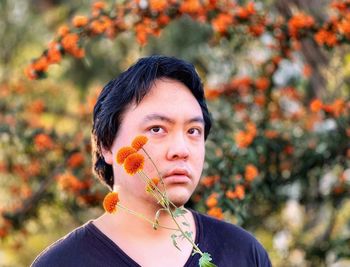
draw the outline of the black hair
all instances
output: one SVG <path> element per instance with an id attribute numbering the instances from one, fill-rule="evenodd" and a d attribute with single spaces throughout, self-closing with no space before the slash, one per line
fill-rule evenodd
<path id="1" fill-rule="evenodd" d="M 186 85 L 198 102 L 201 108 L 205 125 L 205 130 L 204 135 L 206 139 L 210 131 L 211 125 L 211 118 L 206 104 L 203 87 L 200 79 L 192 64 L 182 60 L 172 57 L 154 55 L 152 56 L 139 59 L 135 64 L 105 85 L 100 94 L 95 105 L 93 115 L 92 142 L 93 152 L 93 169 L 98 178 L 112 189 L 114 183 L 112 166 L 106 163 L 102 154 L 102 148 L 106 149 L 110 149 L 117 134 L 120 126 L 123 114 L 129 105 L 133 103 L 139 104 L 143 98 L 150 90 L 152 86 L 157 79 L 166 78 L 178 81 Z"/>

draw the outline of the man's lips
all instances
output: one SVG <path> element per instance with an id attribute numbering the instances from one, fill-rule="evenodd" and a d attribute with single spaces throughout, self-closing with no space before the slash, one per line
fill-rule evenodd
<path id="1" fill-rule="evenodd" d="M 185 183 L 189 182 L 190 179 L 191 181 L 191 175 L 189 171 L 185 168 L 175 168 L 165 173 L 165 174 L 163 177 L 164 180 L 168 183 Z"/>

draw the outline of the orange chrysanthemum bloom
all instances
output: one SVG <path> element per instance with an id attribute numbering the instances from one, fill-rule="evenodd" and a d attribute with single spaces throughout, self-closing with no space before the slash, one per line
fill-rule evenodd
<path id="1" fill-rule="evenodd" d="M 180 12 L 183 13 L 195 13 L 200 11 L 201 9 L 201 4 L 199 0 L 189 0 L 187 1 L 183 1 L 179 8 Z"/>
<path id="2" fill-rule="evenodd" d="M 338 42 L 336 34 L 334 32 L 325 30 L 326 29 L 322 29 L 318 31 L 314 36 L 315 41 L 320 45 L 324 45 L 324 44 L 330 47 L 334 47 L 337 43 Z"/>
<path id="3" fill-rule="evenodd" d="M 67 163 L 67 165 L 72 168 L 75 168 L 81 166 L 84 162 L 84 158 L 82 154 L 83 153 L 77 152 L 73 154 L 68 158 Z"/>
<path id="4" fill-rule="evenodd" d="M 82 27 L 86 25 L 87 25 L 87 24 L 89 20 L 86 16 L 75 16 L 72 21 L 72 23 L 74 26 L 75 27 Z"/>
<path id="5" fill-rule="evenodd" d="M 131 175 L 133 175 L 142 170 L 144 165 L 144 156 L 138 153 L 133 153 L 126 158 L 124 162 L 124 168 L 127 173 Z"/>
<path id="6" fill-rule="evenodd" d="M 291 36 L 294 37 L 298 37 L 299 31 L 302 29 L 308 29 L 312 27 L 314 25 L 315 21 L 313 17 L 305 14 L 303 13 L 297 13 L 299 14 L 295 14 L 288 22 L 288 28 Z"/>
<path id="7" fill-rule="evenodd" d="M 126 158 L 132 154 L 137 152 L 137 150 L 136 149 L 132 147 L 127 146 L 125 147 L 120 148 L 116 156 L 116 160 L 118 164 L 123 164 Z"/>
<path id="8" fill-rule="evenodd" d="M 146 187 L 146 192 L 150 192 L 154 190 L 155 190 L 155 185 L 156 187 L 159 183 L 160 179 L 157 177 L 152 178 L 151 180 Z"/>
<path id="9" fill-rule="evenodd" d="M 59 47 L 60 49 L 60 44 L 56 42 L 51 42 L 49 45 L 49 50 L 48 48 L 47 55 L 48 63 L 51 64 L 60 62 L 62 58 L 62 57 Z"/>
<path id="10" fill-rule="evenodd" d="M 50 136 L 46 134 L 42 133 L 41 133 L 37 135 L 36 135 L 34 139 L 34 143 L 37 150 L 41 151 L 52 148 L 54 144 Z"/>
<path id="11" fill-rule="evenodd" d="M 339 117 L 345 110 L 346 106 L 344 100 L 342 99 L 337 99 L 331 104 L 332 106 L 332 112 L 335 117 Z"/>
<path id="12" fill-rule="evenodd" d="M 323 104 L 321 100 L 317 99 L 314 99 L 310 104 L 310 110 L 313 112 L 318 112 L 323 108 Z"/>
<path id="13" fill-rule="evenodd" d="M 28 105 L 28 111 L 33 113 L 40 114 L 45 110 L 45 104 L 41 99 L 37 99 L 39 100 L 36 100 L 32 102 Z"/>
<path id="14" fill-rule="evenodd" d="M 49 64 L 48 60 L 46 56 L 41 56 L 40 58 L 36 60 L 33 64 L 34 69 L 37 71 L 46 71 L 48 68 L 48 64 Z"/>
<path id="15" fill-rule="evenodd" d="M 243 185 L 237 185 L 235 189 L 236 197 L 241 200 L 245 197 L 245 189 Z"/>
<path id="16" fill-rule="evenodd" d="M 33 64 L 31 64 L 27 66 L 24 70 L 25 75 L 31 80 L 37 79 L 38 77 L 38 75 L 36 71 L 33 66 Z"/>
<path id="17" fill-rule="evenodd" d="M 166 0 L 149 0 L 149 5 L 151 10 L 155 12 L 160 12 L 164 10 L 167 6 L 168 4 Z"/>
<path id="18" fill-rule="evenodd" d="M 262 77 L 258 78 L 255 82 L 255 85 L 258 90 L 264 91 L 270 86 L 270 82 L 268 78 L 264 77 Z"/>
<path id="19" fill-rule="evenodd" d="M 139 150 L 147 143 L 148 139 L 146 136 L 137 136 L 137 138 L 136 136 L 132 142 L 131 146 L 138 151 Z"/>
<path id="20" fill-rule="evenodd" d="M 208 188 L 212 187 L 220 178 L 218 175 L 213 175 L 215 176 L 207 176 L 202 178 L 200 182 L 203 185 Z"/>
<path id="21" fill-rule="evenodd" d="M 245 169 L 245 177 L 248 182 L 251 182 L 252 181 L 257 177 L 259 173 L 258 174 L 258 169 L 252 164 L 248 164 Z"/>
<path id="22" fill-rule="evenodd" d="M 212 194 L 208 197 L 206 201 L 206 205 L 210 208 L 212 208 L 216 206 L 217 206 L 218 202 L 217 198 L 217 194 L 214 193 Z"/>
<path id="23" fill-rule="evenodd" d="M 60 35 L 62 37 L 66 36 L 70 31 L 69 27 L 67 25 L 63 25 L 59 27 L 58 30 L 58 35 Z"/>
<path id="24" fill-rule="evenodd" d="M 209 209 L 207 213 L 208 215 L 216 218 L 221 220 L 224 219 L 223 213 L 221 208 L 219 207 L 214 207 L 210 209 Z"/>
<path id="25" fill-rule="evenodd" d="M 103 201 L 103 206 L 105 211 L 112 214 L 116 212 L 116 207 L 119 201 L 119 197 L 117 192 L 109 192 L 105 197 Z"/>
<path id="26" fill-rule="evenodd" d="M 232 26 L 233 20 L 233 19 L 232 15 L 225 13 L 220 13 L 217 17 L 212 20 L 212 25 L 215 31 L 216 31 L 220 33 L 226 33 L 229 26 Z"/>
<path id="27" fill-rule="evenodd" d="M 255 14 L 256 12 L 255 7 L 253 2 L 249 2 L 246 7 L 238 7 L 236 13 L 237 17 L 239 17 L 241 19 L 246 19 L 250 16 Z"/>

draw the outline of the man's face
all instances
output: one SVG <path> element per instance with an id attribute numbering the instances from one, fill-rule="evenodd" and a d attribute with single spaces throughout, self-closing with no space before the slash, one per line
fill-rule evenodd
<path id="1" fill-rule="evenodd" d="M 197 185 L 200 178 L 203 166 L 205 153 L 204 138 L 204 122 L 201 109 L 196 99 L 185 85 L 177 81 L 168 79 L 158 79 L 149 92 L 138 105 L 132 104 L 123 114 L 119 131 L 110 150 L 104 153 L 106 162 L 113 165 L 115 184 L 120 185 L 120 199 L 150 199 L 150 195 L 145 192 L 146 185 L 139 174 L 132 176 L 126 174 L 123 168 L 115 162 L 115 156 L 121 147 L 129 145 L 135 136 L 144 135 L 148 137 L 148 142 L 144 147 L 155 163 L 163 177 L 169 198 L 177 205 L 182 205 L 187 202 Z M 145 157 L 145 163 L 144 172 L 151 178 L 156 177 L 157 173 L 150 161 Z"/>

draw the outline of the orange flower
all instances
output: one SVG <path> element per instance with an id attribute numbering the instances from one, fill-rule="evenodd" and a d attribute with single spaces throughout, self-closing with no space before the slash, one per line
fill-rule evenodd
<path id="1" fill-rule="evenodd" d="M 234 191 L 230 190 L 227 190 L 225 194 L 228 199 L 235 199 L 236 197 L 236 195 Z"/>
<path id="2" fill-rule="evenodd" d="M 330 47 L 332 47 L 336 45 L 338 41 L 337 38 L 336 34 L 334 32 L 325 30 L 326 29 L 322 29 L 318 31 L 314 36 L 315 41 L 320 45 L 326 45 Z"/>
<path id="3" fill-rule="evenodd" d="M 217 98 L 221 95 L 222 92 L 220 90 L 207 88 L 205 90 L 205 98 L 208 100 L 213 100 Z"/>
<path id="4" fill-rule="evenodd" d="M 85 53 L 83 49 L 79 48 L 78 45 L 79 38 L 78 34 L 74 33 L 69 33 L 71 34 L 68 34 L 63 37 L 61 42 L 64 49 L 66 51 L 75 57 L 79 58 L 84 57 Z"/>
<path id="5" fill-rule="evenodd" d="M 233 21 L 233 19 L 232 15 L 223 13 L 220 13 L 217 17 L 212 20 L 212 25 L 215 31 L 219 32 L 220 33 L 226 33 L 227 30 L 230 25 L 232 25 Z"/>
<path id="6" fill-rule="evenodd" d="M 350 32 L 350 16 L 348 13 L 345 18 L 340 22 L 338 26 L 340 33 L 344 34 L 348 38 L 349 38 Z"/>
<path id="7" fill-rule="evenodd" d="M 208 215 L 216 218 L 221 220 L 224 219 L 223 213 L 221 208 L 219 207 L 214 207 L 210 209 L 209 209 L 207 213 Z"/>
<path id="8" fill-rule="evenodd" d="M 217 198 L 217 194 L 214 193 L 212 194 L 208 197 L 206 201 L 206 205 L 210 208 L 217 206 L 218 202 Z"/>
<path id="9" fill-rule="evenodd" d="M 182 1 L 181 5 L 179 9 L 181 13 L 195 13 L 200 11 L 201 9 L 201 4 L 199 0 L 189 0 L 185 1 Z"/>
<path id="10" fill-rule="evenodd" d="M 245 168 L 245 177 L 248 182 L 250 182 L 254 180 L 258 175 L 259 173 L 258 174 L 258 169 L 252 164 L 248 164 Z"/>
<path id="11" fill-rule="evenodd" d="M 72 21 L 73 26 L 76 27 L 82 27 L 86 25 L 87 25 L 87 24 L 89 20 L 86 16 L 75 16 Z"/>
<path id="12" fill-rule="evenodd" d="M 98 1 L 92 4 L 92 9 L 96 10 L 100 10 L 105 8 L 106 7 L 106 3 L 103 1 Z"/>
<path id="13" fill-rule="evenodd" d="M 32 102 L 28 105 L 28 111 L 29 111 L 33 113 L 40 114 L 44 111 L 45 107 L 45 106 L 44 102 L 40 99 L 39 99 L 37 100 L 36 100 Z"/>
<path id="14" fill-rule="evenodd" d="M 52 42 L 49 44 L 49 48 L 47 52 L 47 56 L 49 64 L 57 63 L 60 62 L 62 57 L 61 54 L 59 47 L 60 47 L 60 44 L 56 42 Z"/>
<path id="15" fill-rule="evenodd" d="M 151 11 L 156 12 L 160 12 L 164 10 L 167 6 L 167 1 L 165 0 L 149 0 L 149 6 L 151 10 Z"/>
<path id="16" fill-rule="evenodd" d="M 67 25 L 63 25 L 59 27 L 58 30 L 58 35 L 60 35 L 62 37 L 66 36 L 70 31 L 69 27 Z"/>
<path id="17" fill-rule="evenodd" d="M 62 190 L 64 190 L 75 193 L 79 192 L 79 191 L 87 188 L 88 187 L 87 184 L 82 181 L 81 181 L 75 176 L 72 173 L 68 172 L 58 176 L 57 179 L 59 185 Z"/>
<path id="18" fill-rule="evenodd" d="M 264 91 L 270 86 L 270 82 L 268 78 L 264 77 L 262 77 L 258 78 L 255 82 L 255 85 L 258 90 Z"/>
<path id="19" fill-rule="evenodd" d="M 339 117 L 345 110 L 345 104 L 344 100 L 340 99 L 337 99 L 332 103 L 331 107 L 332 105 L 332 113 L 333 113 L 335 117 Z"/>
<path id="20" fill-rule="evenodd" d="M 298 37 L 299 31 L 303 29 L 307 29 L 311 28 L 314 24 L 315 22 L 313 17 L 305 14 L 303 13 L 297 13 L 299 14 L 295 14 L 288 22 L 288 26 L 289 32 L 292 37 Z"/>
<path id="21" fill-rule="evenodd" d="M 317 113 L 315 112 L 319 112 L 322 109 L 323 105 L 322 101 L 318 99 L 314 99 L 310 104 L 310 109 L 311 111 Z"/>
<path id="22" fill-rule="evenodd" d="M 117 192 L 109 192 L 105 197 L 103 201 L 103 206 L 105 211 L 111 214 L 116 212 L 116 207 L 119 201 L 119 197 Z"/>
<path id="23" fill-rule="evenodd" d="M 127 147 L 123 147 L 120 149 L 119 150 L 116 156 L 116 160 L 118 164 L 123 164 L 126 158 L 130 155 L 137 152 L 133 147 L 125 146 Z"/>
<path id="24" fill-rule="evenodd" d="M 144 156 L 138 153 L 133 153 L 126 158 L 124 164 L 124 168 L 127 173 L 131 175 L 133 175 L 142 170 L 144 165 Z"/>
<path id="25" fill-rule="evenodd" d="M 239 148 L 243 148 L 247 147 L 253 142 L 254 138 L 255 137 L 251 134 L 247 133 L 243 131 L 240 131 L 236 133 L 234 137 L 236 143 Z"/>
<path id="26" fill-rule="evenodd" d="M 159 183 L 160 179 L 157 177 L 155 177 L 151 179 L 146 187 L 146 192 L 150 192 L 154 190 L 155 190 L 155 188 Z"/>
<path id="27" fill-rule="evenodd" d="M 48 63 L 49 63 L 47 58 L 46 56 L 42 56 L 34 62 L 33 63 L 33 67 L 35 70 L 40 72 L 41 71 L 46 71 L 48 67 Z"/>
<path id="28" fill-rule="evenodd" d="M 31 64 L 25 68 L 24 71 L 24 72 L 28 79 L 33 80 L 38 78 L 38 74 L 35 70 L 33 66 L 33 64 Z"/>
<path id="29" fill-rule="evenodd" d="M 245 197 L 245 189 L 243 185 L 237 185 L 235 189 L 236 197 L 241 200 Z"/>
<path id="30" fill-rule="evenodd" d="M 36 134 L 34 141 L 35 146 L 37 150 L 41 151 L 52 148 L 53 146 L 53 142 L 51 138 L 51 137 L 46 134 L 42 133 L 41 133 L 37 135 Z"/>
<path id="31" fill-rule="evenodd" d="M 256 95 L 255 95 L 254 99 L 254 103 L 259 106 L 261 107 L 264 106 L 265 102 L 266 104 L 266 98 L 264 94 L 258 94 Z"/>
<path id="32" fill-rule="evenodd" d="M 75 168 L 80 166 L 84 163 L 84 159 L 83 155 L 79 152 L 75 152 L 77 153 L 72 154 L 67 161 L 68 166 L 72 168 Z"/>
<path id="33" fill-rule="evenodd" d="M 162 14 L 158 17 L 157 21 L 160 26 L 167 26 L 165 25 L 169 24 L 170 20 L 169 16 Z"/>
<path id="34" fill-rule="evenodd" d="M 212 186 L 218 181 L 220 177 L 217 175 L 213 175 L 215 176 L 207 176 L 202 178 L 200 182 L 203 185 L 208 188 Z"/>
<path id="35" fill-rule="evenodd" d="M 132 142 L 131 146 L 138 151 L 139 150 L 147 143 L 148 139 L 146 136 L 137 136 L 137 138 L 136 136 Z"/>
<path id="36" fill-rule="evenodd" d="M 235 134 L 234 138 L 237 145 L 240 148 L 248 147 L 253 141 L 256 135 L 257 131 L 255 124 L 251 122 L 248 122 L 246 126 L 246 131 L 240 131 Z"/>
<path id="37" fill-rule="evenodd" d="M 252 35 L 256 37 L 260 36 L 264 33 L 265 29 L 265 25 L 261 24 L 256 24 L 258 25 L 250 25 L 249 27 L 249 31 Z"/>
<path id="38" fill-rule="evenodd" d="M 106 30 L 112 26 L 112 22 L 110 18 L 106 16 L 102 16 L 97 19 L 93 20 L 90 24 L 90 29 L 92 32 L 93 33 L 98 35 L 103 33 L 107 31 Z"/>
<path id="39" fill-rule="evenodd" d="M 241 19 L 248 19 L 248 17 L 255 14 L 256 12 L 253 1 L 252 3 L 251 1 L 250 3 L 248 3 L 246 7 L 238 7 L 236 13 L 237 17 L 239 17 Z"/>
<path id="40" fill-rule="evenodd" d="M 267 130 L 266 129 L 264 133 L 266 137 L 266 138 L 271 139 L 277 138 L 278 136 L 278 132 L 276 130 L 268 129 Z"/>

